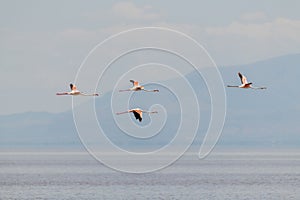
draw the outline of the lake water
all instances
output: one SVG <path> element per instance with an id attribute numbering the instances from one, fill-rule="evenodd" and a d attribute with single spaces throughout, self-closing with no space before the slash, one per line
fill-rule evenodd
<path id="1" fill-rule="evenodd" d="M 225 199 L 231 200 L 236 199 L 300 199 L 300 154 L 220 154 L 212 155 L 204 160 L 199 160 L 196 155 L 185 156 L 171 166 L 157 172 L 145 174 L 129 174 L 114 171 L 102 165 L 85 153 L 70 153 L 66 152 L 50 153 L 19 153 L 1 152 L 0 157 L 0 200 L 13 199 L 116 199 Z"/>

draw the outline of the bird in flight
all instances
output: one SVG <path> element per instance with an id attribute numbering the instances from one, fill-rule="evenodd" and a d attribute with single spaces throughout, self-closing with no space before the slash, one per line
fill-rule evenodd
<path id="1" fill-rule="evenodd" d="M 127 111 L 123 112 L 115 113 L 118 115 L 128 113 L 133 113 L 137 121 L 138 119 L 141 123 L 142 119 L 142 113 L 146 113 L 150 114 L 155 113 L 159 113 L 156 111 L 146 111 L 142 110 L 139 108 L 134 108 L 136 109 L 131 109 Z"/>
<path id="2" fill-rule="evenodd" d="M 71 95 L 78 96 L 76 95 L 87 96 L 99 96 L 99 94 L 86 94 L 79 91 L 75 85 L 71 83 L 70 85 L 71 91 L 69 92 L 56 93 L 56 95 Z"/>
<path id="3" fill-rule="evenodd" d="M 235 86 L 227 85 L 227 87 L 233 87 L 242 88 L 249 89 L 247 88 L 256 89 L 268 89 L 265 87 L 252 87 L 252 82 L 248 82 L 246 77 L 239 72 L 238 73 L 238 77 L 239 75 L 242 84 L 238 86 Z"/>
<path id="4" fill-rule="evenodd" d="M 157 89 L 152 90 L 148 90 L 144 89 L 144 86 L 139 85 L 139 82 L 132 80 L 129 81 L 133 84 L 133 87 L 125 90 L 119 90 L 119 92 L 130 91 L 139 91 L 154 92 L 159 92 L 159 90 Z"/>

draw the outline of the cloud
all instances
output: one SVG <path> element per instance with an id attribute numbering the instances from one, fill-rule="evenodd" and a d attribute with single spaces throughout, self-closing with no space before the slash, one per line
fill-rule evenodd
<path id="1" fill-rule="evenodd" d="M 233 21 L 227 25 L 223 26 L 201 26 L 194 24 L 187 23 L 183 24 L 178 23 L 174 24 L 158 23 L 159 26 L 166 26 L 183 32 L 195 38 L 200 44 L 204 46 L 209 53 L 216 62 L 217 64 L 226 65 L 246 64 L 273 57 L 289 54 L 300 53 L 300 20 L 285 18 L 280 17 L 269 21 L 265 21 L 264 14 L 258 12 L 256 13 L 242 15 L 238 20 Z M 248 16 L 248 21 L 245 21 L 245 16 Z"/>
<path id="2" fill-rule="evenodd" d="M 112 8 L 112 11 L 114 14 L 116 16 L 128 19 L 137 20 L 156 20 L 160 18 L 160 14 L 154 12 L 152 7 L 150 5 L 146 5 L 141 7 L 138 6 L 132 2 L 119 2 L 115 4 L 114 4 Z"/>
<path id="3" fill-rule="evenodd" d="M 247 63 L 259 60 L 291 53 L 296 53 L 300 52 L 300 20 L 294 20 L 286 18 L 277 18 L 272 21 L 260 23 L 235 21 L 226 26 L 205 27 L 204 31 L 205 39 L 221 62 L 229 64 L 238 64 Z M 232 60 L 228 63 L 224 60 Z"/>
<path id="4" fill-rule="evenodd" d="M 76 39 L 76 40 L 80 39 L 89 38 L 94 38 L 96 33 L 94 32 L 96 31 L 90 31 L 85 29 L 81 29 L 70 28 L 63 30 L 60 34 L 60 36 L 66 39 L 70 39 L 71 40 Z"/>
<path id="5" fill-rule="evenodd" d="M 240 18 L 242 19 L 240 20 L 247 21 L 263 21 L 267 20 L 267 15 L 263 12 L 257 11 L 259 12 L 255 12 L 247 13 L 243 14 Z"/>
<path id="6" fill-rule="evenodd" d="M 207 34 L 218 36 L 229 36 L 227 35 L 238 36 L 256 38 L 270 38 L 285 39 L 289 38 L 299 42 L 300 40 L 299 36 L 300 32 L 300 20 L 294 20 L 283 18 L 278 18 L 273 21 L 269 22 L 261 23 L 244 23 L 237 21 L 233 22 L 227 26 L 221 27 L 210 27 L 206 28 Z"/>

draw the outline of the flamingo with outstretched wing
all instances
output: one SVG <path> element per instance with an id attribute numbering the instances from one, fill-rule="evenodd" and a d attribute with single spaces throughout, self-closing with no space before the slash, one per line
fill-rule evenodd
<path id="1" fill-rule="evenodd" d="M 247 80 L 246 76 L 242 75 L 239 71 L 238 73 L 238 77 L 239 75 L 242 84 L 238 86 L 233 86 L 229 85 L 226 87 L 232 87 L 241 88 L 248 89 L 246 88 L 257 89 L 268 89 L 265 87 L 254 87 L 252 86 L 252 82 L 249 83 Z"/>
<path id="2" fill-rule="evenodd" d="M 158 89 L 150 90 L 145 89 L 144 86 L 139 85 L 139 82 L 138 81 L 130 80 L 130 81 L 133 85 L 133 87 L 125 90 L 119 90 L 119 92 L 132 91 L 138 91 L 153 92 L 159 92 L 159 91 Z"/>
<path id="3" fill-rule="evenodd" d="M 56 93 L 56 95 L 71 95 L 78 96 L 76 95 L 87 96 L 98 96 L 100 95 L 96 93 L 92 94 L 86 94 L 79 91 L 75 85 L 71 83 L 70 85 L 71 91 L 69 92 Z"/>
<path id="4" fill-rule="evenodd" d="M 146 113 L 150 114 L 155 113 L 159 113 L 156 111 L 148 111 L 142 110 L 139 108 L 134 108 L 136 109 L 131 109 L 127 111 L 123 112 L 115 113 L 118 115 L 128 113 L 133 113 L 136 119 L 140 121 L 141 123 L 142 119 L 142 113 Z"/>

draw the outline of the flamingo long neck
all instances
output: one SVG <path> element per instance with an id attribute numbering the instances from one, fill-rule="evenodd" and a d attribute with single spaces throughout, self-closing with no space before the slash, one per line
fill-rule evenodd
<path id="1" fill-rule="evenodd" d="M 154 90 L 150 90 L 142 89 L 146 92 L 159 92 L 159 90 L 155 89 Z"/>
<path id="2" fill-rule="evenodd" d="M 253 89 L 268 89 L 265 87 L 250 87 Z"/>
<path id="3" fill-rule="evenodd" d="M 142 112 L 150 114 L 157 113 L 157 111 L 145 111 L 143 110 Z"/>
<path id="4" fill-rule="evenodd" d="M 98 96 L 98 94 L 94 93 L 96 94 L 88 94 L 80 93 L 80 95 L 85 96 Z"/>

